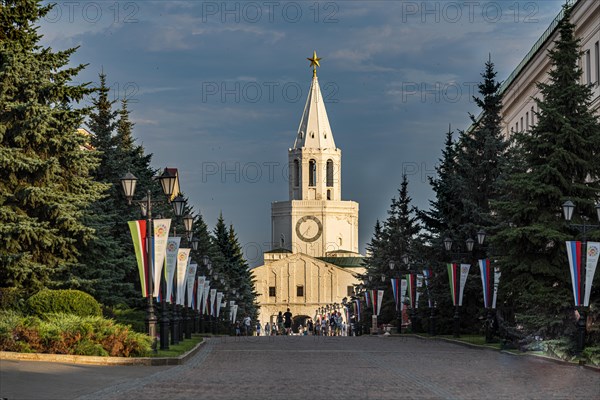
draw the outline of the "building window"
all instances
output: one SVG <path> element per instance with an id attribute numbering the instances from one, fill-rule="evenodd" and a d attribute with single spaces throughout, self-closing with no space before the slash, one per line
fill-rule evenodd
<path id="1" fill-rule="evenodd" d="M 347 286 L 347 296 L 350 297 L 354 295 L 354 286 Z"/>
<path id="2" fill-rule="evenodd" d="M 596 43 L 596 85 L 600 85 L 600 41 L 599 41 L 597 42 Z"/>
<path id="3" fill-rule="evenodd" d="M 294 187 L 298 187 L 299 185 L 299 160 L 297 159 L 294 160 L 293 171 L 293 183 Z"/>
<path id="4" fill-rule="evenodd" d="M 334 170 L 333 166 L 333 162 L 332 160 L 328 160 L 326 166 L 326 186 L 329 187 L 333 187 Z"/>
<path id="5" fill-rule="evenodd" d="M 309 162 L 309 186 L 313 187 L 316 186 L 316 178 L 317 173 L 316 168 L 316 161 L 312 158 Z"/>
<path id="6" fill-rule="evenodd" d="M 531 124 L 532 126 L 535 125 L 535 113 L 533 105 L 531 108 Z"/>
<path id="7" fill-rule="evenodd" d="M 269 297 L 275 297 L 276 295 L 276 287 L 274 286 L 270 286 L 269 289 Z"/>
<path id="8" fill-rule="evenodd" d="M 521 116 L 520 121 L 521 130 L 524 131 L 524 125 L 523 116 L 522 118 Z"/>
<path id="9" fill-rule="evenodd" d="M 327 191 L 327 200 L 331 200 L 331 191 L 329 188 Z"/>
<path id="10" fill-rule="evenodd" d="M 591 85 L 592 81 L 592 76 L 591 57 L 591 53 L 588 49 L 585 53 L 585 69 L 586 83 Z"/>
<path id="11" fill-rule="evenodd" d="M 530 124 L 529 123 L 529 112 L 527 112 L 526 115 L 526 130 L 529 131 Z"/>
<path id="12" fill-rule="evenodd" d="M 297 288 L 297 297 L 304 297 L 304 286 L 300 285 L 298 285 Z"/>

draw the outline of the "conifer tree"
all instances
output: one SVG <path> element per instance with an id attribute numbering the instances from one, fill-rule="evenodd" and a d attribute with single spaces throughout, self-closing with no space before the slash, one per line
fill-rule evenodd
<path id="1" fill-rule="evenodd" d="M 106 186 L 94 181 L 90 175 L 99 163 L 97 153 L 86 150 L 88 138 L 77 132 L 88 110 L 74 106 L 93 91 L 85 85 L 74 85 L 72 81 L 85 66 L 68 66 L 75 49 L 56 51 L 39 45 L 41 37 L 35 24 L 51 10 L 52 6 L 42 6 L 38 0 L 3 0 L 0 4 L 0 123 L 0 283 L 4 285 L 34 290 L 46 286 L 57 272 L 67 270 L 75 263 L 80 255 L 79 249 L 93 237 L 93 230 L 82 222 L 84 211 L 100 197 Z"/>
<path id="2" fill-rule="evenodd" d="M 495 206 L 503 223 L 493 242 L 501 257 L 502 277 L 500 293 L 510 305 L 516 307 L 516 324 L 523 327 L 523 334 L 534 333 L 543 337 L 557 337 L 573 328 L 573 309 L 570 279 L 564 241 L 573 239 L 576 233 L 569 229 L 561 217 L 561 205 L 569 198 L 588 215 L 593 215 L 593 205 L 600 192 L 600 147 L 600 123 L 590 108 L 591 92 L 589 86 L 580 84 L 581 70 L 578 64 L 580 53 L 580 40 L 574 37 L 574 25 L 570 22 L 571 8 L 566 6 L 564 16 L 558 27 L 559 36 L 549 55 L 552 65 L 548 83 L 538 83 L 542 100 L 536 100 L 540 109 L 537 125 L 529 132 L 515 134 L 517 160 L 503 187 L 504 196 Z"/>

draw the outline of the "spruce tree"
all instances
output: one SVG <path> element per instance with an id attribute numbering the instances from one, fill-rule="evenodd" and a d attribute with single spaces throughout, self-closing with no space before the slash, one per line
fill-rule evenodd
<path id="1" fill-rule="evenodd" d="M 38 0 L 3 0 L 0 4 L 0 127 L 0 281 L 3 285 L 35 290 L 47 285 L 57 272 L 67 270 L 78 260 L 81 247 L 93 237 L 93 230 L 82 222 L 85 209 L 100 197 L 106 186 L 93 180 L 90 175 L 99 163 L 96 152 L 86 150 L 88 138 L 78 132 L 88 110 L 74 106 L 93 91 L 85 85 L 76 85 L 71 83 L 84 66 L 69 66 L 69 60 L 76 49 L 57 51 L 42 47 L 35 24 L 51 10 L 52 6 L 42 6 Z"/>
<path id="2" fill-rule="evenodd" d="M 574 238 L 575 234 L 562 219 L 561 206 L 568 198 L 575 202 L 579 209 L 591 216 L 593 205 L 600 192 L 600 159 L 599 155 L 600 123 L 590 110 L 591 87 L 579 83 L 582 71 L 578 65 L 580 54 L 580 40 L 574 37 L 574 25 L 570 22 L 571 8 L 566 6 L 564 16 L 558 27 L 559 37 L 549 55 L 552 65 L 548 83 L 538 83 L 542 100 L 536 100 L 540 109 L 537 125 L 528 133 L 517 133 L 515 137 L 517 158 L 502 188 L 504 196 L 495 206 L 503 223 L 494 239 L 494 245 L 499 251 L 502 268 L 502 279 L 500 294 L 516 310 L 516 324 L 523 327 L 522 334 L 535 334 L 546 338 L 561 336 L 573 328 L 573 308 L 570 277 L 564 242 Z"/>

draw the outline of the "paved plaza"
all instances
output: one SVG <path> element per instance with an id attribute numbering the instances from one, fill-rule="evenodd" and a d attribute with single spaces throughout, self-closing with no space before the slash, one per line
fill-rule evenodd
<path id="1" fill-rule="evenodd" d="M 489 350 L 469 348 L 450 343 L 407 337 L 277 337 L 228 337 L 209 339 L 198 353 L 184 365 L 168 367 L 100 366 L 57 364 L 40 362 L 1 361 L 0 397 L 10 399 L 142 399 L 146 400 L 207 399 L 490 399 L 600 399 L 600 373 L 579 367 L 555 363 L 532 357 L 516 356 Z"/>

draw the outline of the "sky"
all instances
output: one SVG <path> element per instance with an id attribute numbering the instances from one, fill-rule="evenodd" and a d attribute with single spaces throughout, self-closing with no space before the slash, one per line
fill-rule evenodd
<path id="1" fill-rule="evenodd" d="M 271 249 L 270 202 L 288 200 L 288 148 L 293 146 L 312 76 L 307 59 L 315 49 L 322 60 L 318 75 L 336 145 L 342 150 L 342 198 L 359 202 L 359 250 L 364 254 L 377 219 L 385 221 L 392 198 L 397 196 L 403 172 L 408 176 L 413 205 L 426 209 L 433 194 L 426 177 L 434 175 L 449 124 L 454 131 L 469 127 L 469 113 L 479 113 L 472 99 L 490 53 L 500 81 L 509 76 L 560 10 L 564 0 L 518 1 L 311 1 L 60 1 L 40 23 L 43 44 L 57 50 L 80 46 L 70 62 L 88 64 L 77 81 L 98 83 L 98 73 L 105 71 L 113 100 L 128 99 L 137 142 L 153 155 L 154 168 L 178 167 L 182 191 L 212 229 L 221 211 L 228 224 L 233 224 L 250 265 L 261 265 L 263 252 Z"/>

